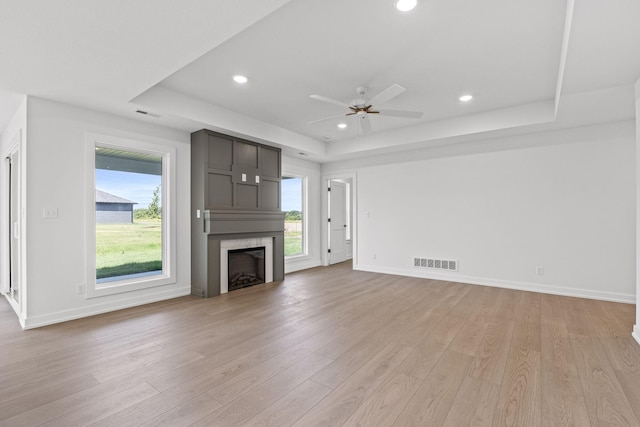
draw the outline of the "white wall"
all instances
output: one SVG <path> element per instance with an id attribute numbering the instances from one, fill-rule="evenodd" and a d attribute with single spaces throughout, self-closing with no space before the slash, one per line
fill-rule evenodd
<path id="1" fill-rule="evenodd" d="M 320 229 L 321 213 L 320 192 L 321 188 L 320 177 L 320 165 L 316 163 L 302 159 L 291 157 L 283 154 L 282 159 L 282 175 L 307 176 L 307 205 L 305 210 L 305 215 L 307 230 L 308 254 L 305 256 L 285 258 L 285 273 L 287 273 L 318 266 L 321 264 L 321 240 Z"/>
<path id="2" fill-rule="evenodd" d="M 27 116 L 29 149 L 27 163 L 27 225 L 28 229 L 27 248 L 29 301 L 25 327 L 32 327 L 183 295 L 190 294 L 190 234 L 189 215 L 190 137 L 187 133 L 67 105 L 30 97 Z M 177 283 L 160 287 L 90 299 L 76 293 L 77 286 L 85 282 L 85 256 L 95 249 L 85 247 L 85 136 L 87 132 L 165 144 L 177 148 Z M 54 220 L 41 218 L 44 207 L 58 207 L 60 217 Z"/>
<path id="3" fill-rule="evenodd" d="M 323 165 L 323 175 L 348 170 L 357 173 L 357 239 L 355 269 L 434 278 L 633 303 L 636 299 L 635 280 L 635 134 L 633 120 L 611 124 L 469 143 L 466 148 L 476 154 L 465 154 L 465 147 L 453 147 L 401 154 L 406 162 L 389 164 L 390 156 Z M 459 260 L 458 273 L 413 268 L 413 257 L 429 257 Z M 544 267 L 544 275 L 535 275 L 537 265 Z M 476 145 L 489 152 L 476 153 Z M 505 150 L 510 144 L 520 149 Z"/>

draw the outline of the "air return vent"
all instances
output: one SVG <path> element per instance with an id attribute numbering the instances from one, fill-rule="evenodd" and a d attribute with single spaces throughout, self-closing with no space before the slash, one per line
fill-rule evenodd
<path id="1" fill-rule="evenodd" d="M 458 266 L 459 262 L 456 260 L 447 260 L 427 258 L 414 258 L 413 263 L 414 267 L 419 268 L 425 268 L 441 270 L 452 271 L 458 271 Z"/>

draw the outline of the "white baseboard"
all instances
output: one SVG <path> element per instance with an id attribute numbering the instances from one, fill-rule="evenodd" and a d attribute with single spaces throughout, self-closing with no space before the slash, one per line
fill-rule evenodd
<path id="1" fill-rule="evenodd" d="M 634 330 L 632 333 L 633 338 L 640 344 L 640 324 L 636 324 L 635 326 L 634 324 Z"/>
<path id="2" fill-rule="evenodd" d="M 27 317 L 22 325 L 23 329 L 31 329 L 48 325 L 77 319 L 142 305 L 179 297 L 186 296 L 191 294 L 191 286 L 186 287 L 182 286 L 180 288 L 162 291 L 133 298 L 124 298 L 118 301 L 93 305 L 76 309 L 67 310 L 38 316 Z"/>
<path id="3" fill-rule="evenodd" d="M 25 319 L 21 312 L 20 313 L 20 308 L 17 304 L 10 296 L 10 295 L 5 293 L 4 296 L 16 314 L 18 318 L 20 324 L 23 329 L 25 329 Z"/>
<path id="4" fill-rule="evenodd" d="M 295 258 L 287 260 L 285 258 L 285 274 L 307 269 L 317 267 L 321 265 L 321 259 L 317 258 L 302 257 L 297 259 Z"/>
<path id="5" fill-rule="evenodd" d="M 354 269 L 358 270 L 388 274 L 439 280 L 503 288 L 558 295 L 625 303 L 632 304 L 636 304 L 636 296 L 632 294 L 627 294 L 598 291 L 561 286 L 554 286 L 532 283 L 512 281 L 460 275 L 456 273 L 445 274 L 441 273 L 412 269 L 393 268 L 368 265 L 354 265 Z"/>

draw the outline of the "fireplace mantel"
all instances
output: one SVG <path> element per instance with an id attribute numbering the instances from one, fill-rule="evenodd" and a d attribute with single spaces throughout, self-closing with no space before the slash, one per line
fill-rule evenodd
<path id="1" fill-rule="evenodd" d="M 284 212 L 278 211 L 250 211 L 228 210 L 205 210 L 203 215 L 204 221 L 204 232 L 209 235 L 219 235 L 239 233 L 284 232 Z"/>

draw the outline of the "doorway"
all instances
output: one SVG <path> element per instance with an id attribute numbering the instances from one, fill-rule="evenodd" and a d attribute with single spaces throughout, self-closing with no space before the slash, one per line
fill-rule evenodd
<path id="1" fill-rule="evenodd" d="M 327 189 L 326 208 L 327 219 L 326 223 L 327 227 L 325 235 L 327 251 L 324 265 L 329 265 L 339 263 L 353 258 L 354 251 L 355 235 L 353 208 L 353 187 L 354 178 L 350 177 L 344 177 L 326 178 Z"/>
<path id="2" fill-rule="evenodd" d="M 5 286 L 4 290 L 14 308 L 20 314 L 23 303 L 21 268 L 22 253 L 21 240 L 22 242 L 21 199 L 21 164 L 20 135 L 18 135 L 12 149 L 6 157 L 3 191 L 3 208 L 5 221 L 3 219 L 4 239 L 3 246 L 6 250 L 2 264 L 5 266 L 4 276 Z"/>
<path id="3" fill-rule="evenodd" d="M 346 183 L 331 179 L 329 189 L 329 216 L 328 220 L 329 234 L 329 264 L 334 264 L 342 262 L 347 259 L 346 243 L 347 239 L 346 233 L 347 229 L 346 196 Z"/>

